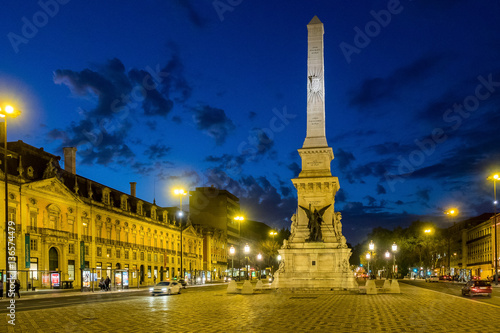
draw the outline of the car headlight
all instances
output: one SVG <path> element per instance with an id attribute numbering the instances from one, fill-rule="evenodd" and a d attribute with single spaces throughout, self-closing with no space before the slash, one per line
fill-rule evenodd
<path id="1" fill-rule="evenodd" d="M 165 292 L 166 290 L 167 292 L 167 288 L 162 288 L 161 291 Z"/>
<path id="2" fill-rule="evenodd" d="M 154 291 L 154 288 L 150 288 L 149 291 L 152 292 Z"/>

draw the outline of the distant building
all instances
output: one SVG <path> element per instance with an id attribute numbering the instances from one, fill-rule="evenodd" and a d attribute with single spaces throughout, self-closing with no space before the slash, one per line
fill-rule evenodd
<path id="1" fill-rule="evenodd" d="M 135 182 L 131 183 L 131 193 L 124 193 L 76 174 L 76 148 L 64 148 L 65 169 L 59 166 L 60 157 L 19 141 L 8 143 L 8 165 L 9 221 L 15 222 L 16 266 L 22 286 L 45 287 L 69 286 L 91 288 L 97 288 L 96 280 L 110 276 L 113 285 L 135 287 L 139 285 L 150 285 L 156 281 L 183 275 L 187 276 L 194 271 L 200 276 L 206 275 L 202 268 L 203 258 L 203 236 L 191 224 L 184 225 L 182 232 L 182 250 L 180 243 L 180 227 L 173 214 L 169 214 L 167 209 L 136 197 Z M 0 177 L 2 190 L 6 178 L 1 167 Z M 5 256 L 0 257 L 0 268 L 5 269 Z M 5 237 L 0 237 L 0 246 L 5 249 Z M 0 215 L 5 216 L 4 205 L 0 205 Z M 183 273 L 181 273 L 181 250 L 183 254 Z M 4 201 L 4 191 L 0 191 L 0 201 Z M 0 223 L 0 229 L 4 235 L 4 223 Z"/>
<path id="2" fill-rule="evenodd" d="M 204 239 L 204 258 L 203 269 L 208 272 L 211 272 L 214 279 L 220 278 L 226 275 L 226 271 L 228 267 L 228 253 L 231 246 L 238 248 L 240 243 L 240 222 L 233 219 L 240 214 L 240 207 L 239 200 L 236 196 L 225 190 L 221 190 L 213 186 L 209 187 L 197 187 L 194 191 L 190 191 L 189 209 L 191 218 L 194 224 L 202 230 Z"/>

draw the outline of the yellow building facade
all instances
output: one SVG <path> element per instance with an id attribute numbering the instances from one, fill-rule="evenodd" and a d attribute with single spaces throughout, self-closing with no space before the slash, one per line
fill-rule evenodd
<path id="1" fill-rule="evenodd" d="M 9 170 L 8 181 L 8 193 L 9 221 L 15 224 L 15 247 L 16 269 L 22 287 L 55 288 L 67 287 L 96 289 L 100 280 L 109 277 L 112 285 L 117 288 L 151 285 L 156 281 L 183 276 L 187 278 L 203 277 L 203 235 L 188 222 L 182 229 L 167 209 L 139 199 L 135 194 L 135 183 L 131 183 L 131 194 L 126 194 L 77 175 L 75 171 L 75 148 L 65 148 L 65 169 L 59 168 L 58 157 L 19 141 L 8 144 L 9 153 L 12 157 L 8 163 Z M 4 255 L 0 259 L 0 267 L 5 271 L 6 259 Z M 4 187 L 5 176 L 2 171 L 0 178 Z M 2 204 L 0 216 L 5 216 L 5 208 Z M 6 240 L 3 236 L 0 243 L 3 250 Z M 5 223 L 1 223 L 2 236 L 5 231 Z M 2 191 L 0 197 L 3 202 L 5 196 Z"/>

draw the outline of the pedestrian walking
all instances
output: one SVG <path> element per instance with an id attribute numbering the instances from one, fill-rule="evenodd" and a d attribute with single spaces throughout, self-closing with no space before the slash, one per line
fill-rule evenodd
<path id="1" fill-rule="evenodd" d="M 109 291 L 110 289 L 110 284 L 111 280 L 110 280 L 109 276 L 108 276 L 105 281 L 105 285 L 106 291 Z"/>
<path id="2" fill-rule="evenodd" d="M 3 299 L 3 289 L 4 289 L 3 285 L 3 281 L 1 279 L 0 281 L 0 300 Z"/>
<path id="3" fill-rule="evenodd" d="M 19 280 L 15 280 L 14 286 L 15 292 L 18 296 L 19 299 L 20 297 L 20 282 Z"/>
<path id="4" fill-rule="evenodd" d="M 102 292 L 105 288 L 105 284 L 104 279 L 102 276 L 99 283 L 99 286 Z"/>

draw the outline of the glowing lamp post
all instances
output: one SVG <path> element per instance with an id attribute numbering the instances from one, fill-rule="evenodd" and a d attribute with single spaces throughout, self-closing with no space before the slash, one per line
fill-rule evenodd
<path id="1" fill-rule="evenodd" d="M 372 240 L 369 245 L 370 255 L 370 261 L 372 256 L 373 256 L 373 252 L 375 248 L 375 246 Z M 369 279 L 371 279 L 371 275 L 369 270 Z"/>
<path id="2" fill-rule="evenodd" d="M 184 278 L 183 265 L 183 249 L 182 230 L 182 218 L 183 214 L 182 207 L 182 197 L 188 194 L 183 190 L 185 189 L 174 189 L 174 194 L 179 196 L 180 200 L 180 209 L 178 213 L 180 220 L 179 218 L 180 232 L 180 244 L 181 250 L 180 248 L 181 256 L 181 264 L 180 268 L 181 272 L 181 278 Z"/>
<path id="3" fill-rule="evenodd" d="M 394 276 L 396 272 L 395 257 L 396 257 L 395 255 L 397 251 L 398 248 L 396 244 L 394 242 L 392 246 L 393 258 L 393 276 Z"/>
<path id="4" fill-rule="evenodd" d="M 229 252 L 230 252 L 232 259 L 232 264 L 231 275 L 231 279 L 235 278 L 234 277 L 234 258 L 235 250 L 234 246 L 231 245 Z"/>
<path id="5" fill-rule="evenodd" d="M 259 263 L 259 281 L 261 278 L 261 266 L 260 268 L 261 264 L 260 263 L 262 259 L 262 255 L 260 252 L 257 256 L 257 259 Z"/>
<path id="6" fill-rule="evenodd" d="M 246 260 L 247 266 L 246 264 L 247 274 L 247 281 L 249 278 L 249 273 L 248 262 L 248 258 L 250 250 L 250 247 L 247 243 L 244 248 L 244 249 L 246 256 Z"/>
<path id="7" fill-rule="evenodd" d="M 498 255 L 497 234 L 497 215 L 496 208 L 497 204 L 496 193 L 496 181 L 500 179 L 500 178 L 499 174 L 494 174 L 487 178 L 488 180 L 492 180 L 494 184 L 494 202 L 493 200 L 494 208 L 494 218 L 493 222 L 494 226 L 494 248 L 493 252 L 494 264 L 494 271 L 495 269 L 494 276 L 495 284 L 498 285 Z"/>
<path id="8" fill-rule="evenodd" d="M 5 198 L 5 246 L 6 262 L 5 260 L 6 268 L 5 272 L 6 276 L 5 281 L 10 281 L 7 280 L 9 273 L 10 269 L 9 264 L 9 253 L 8 248 L 9 240 L 9 225 L 8 202 L 8 180 L 7 157 L 7 117 L 15 118 L 22 113 L 18 110 L 15 110 L 12 106 L 8 105 L 3 108 L 4 109 L 0 108 L 0 118 L 4 118 L 4 155 L 3 164 L 4 168 Z M 6 283 L 5 287 L 6 295 L 8 289 L 7 285 Z M 15 228 L 15 225 L 11 226 Z"/>
<path id="9" fill-rule="evenodd" d="M 390 252 L 387 250 L 385 253 L 386 262 L 386 266 L 388 266 L 388 261 L 390 257 Z M 387 272 L 388 270 L 386 270 L 386 280 L 388 276 L 388 272 Z"/>

